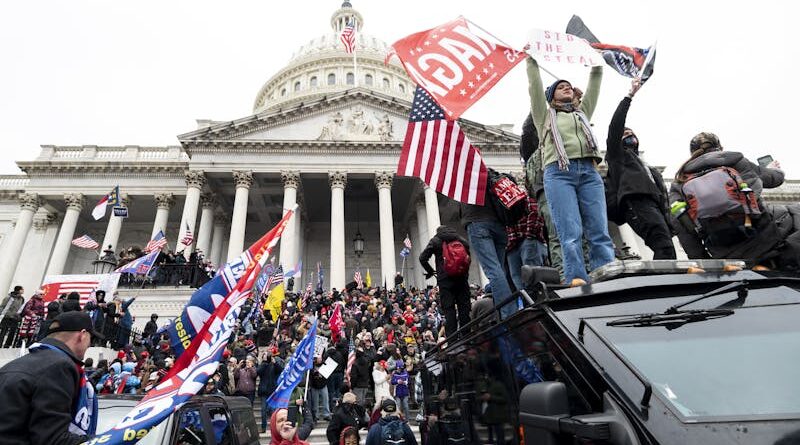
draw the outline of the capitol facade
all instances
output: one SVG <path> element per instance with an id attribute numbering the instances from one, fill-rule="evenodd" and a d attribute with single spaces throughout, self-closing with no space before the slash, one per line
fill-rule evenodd
<path id="1" fill-rule="evenodd" d="M 384 64 L 389 47 L 384 41 L 363 32 L 364 19 L 347 1 L 331 17 L 330 30 L 300 47 L 288 64 L 265 83 L 256 94 L 252 114 L 232 121 L 199 120 L 197 129 L 179 134 L 175 146 L 71 146 L 43 145 L 36 160 L 17 163 L 22 173 L 0 176 L 0 291 L 7 292 L 14 285 L 24 285 L 27 298 L 48 275 L 93 273 L 97 252 L 73 247 L 70 242 L 84 233 L 115 252 L 131 246 L 143 247 L 160 230 L 168 237 L 168 249 L 188 255 L 195 249 L 218 265 L 234 257 L 277 223 L 286 209 L 299 205 L 275 253 L 276 261 L 290 270 L 302 259 L 303 267 L 295 288 L 315 280 L 316 264 L 321 261 L 325 274 L 325 288 L 343 288 L 357 269 L 366 274 L 368 268 L 374 283 L 393 283 L 395 272 L 402 271 L 409 286 L 425 286 L 424 276 L 415 258 L 441 223 L 461 228 L 458 204 L 434 192 L 416 178 L 395 176 L 415 86 L 396 59 Z M 518 151 L 519 137 L 506 125 L 493 126 L 462 120 L 461 128 L 481 151 L 486 163 L 497 170 L 522 175 Z M 186 287 L 167 286 L 153 289 L 120 289 L 122 296 L 139 296 L 131 309 L 140 325 L 153 311 L 167 317 L 178 315 L 192 290 Z M 96 202 L 118 184 L 129 217 L 108 216 L 96 222 L 90 213 Z M 800 183 L 789 181 L 782 188 L 767 192 L 767 200 L 796 202 L 800 196 Z M 348 21 L 355 21 L 357 65 L 338 38 Z M 648 250 L 625 226 L 614 235 L 646 256 Z M 414 245 L 404 267 L 399 254 L 407 234 Z M 365 241 L 363 255 L 354 255 L 353 241 L 359 233 Z M 180 242 L 188 227 L 195 236 L 190 246 Z M 486 281 L 473 261 L 472 282 Z"/>

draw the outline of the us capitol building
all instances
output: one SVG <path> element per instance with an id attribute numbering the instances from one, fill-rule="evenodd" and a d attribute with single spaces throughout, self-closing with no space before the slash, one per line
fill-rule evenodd
<path id="1" fill-rule="evenodd" d="M 394 176 L 415 88 L 396 58 L 384 66 L 388 44 L 363 32 L 364 19 L 346 0 L 330 19 L 331 30 L 301 46 L 288 63 L 257 91 L 251 114 L 231 121 L 198 120 L 198 128 L 177 136 L 177 146 L 72 146 L 42 145 L 40 155 L 33 161 L 17 162 L 22 174 L 0 176 L 0 292 L 7 293 L 14 284 L 25 286 L 27 299 L 47 275 L 93 273 L 97 252 L 73 247 L 71 241 L 84 233 L 116 252 L 133 245 L 142 247 L 161 230 L 169 240 L 168 249 L 187 255 L 197 249 L 217 265 L 234 257 L 269 230 L 281 217 L 284 209 L 299 205 L 274 255 L 287 270 L 303 259 L 302 276 L 296 280 L 295 290 L 315 279 L 316 263 L 321 260 L 325 273 L 325 287 L 342 288 L 359 268 L 364 276 L 368 267 L 374 283 L 393 282 L 395 273 L 402 270 L 399 254 L 407 233 L 414 245 L 403 270 L 407 285 L 424 286 L 425 280 L 415 258 L 441 223 L 460 228 L 458 205 L 425 186 L 419 179 Z M 488 166 L 521 176 L 522 172 L 518 153 L 519 135 L 511 133 L 511 125 L 488 125 L 462 120 L 460 126 L 481 151 Z M 177 316 L 192 291 L 187 286 L 138 290 L 120 288 L 121 297 L 139 296 L 130 309 L 141 326 L 154 311 L 165 317 Z M 108 215 L 96 222 L 90 214 L 96 202 L 118 184 L 124 205 L 129 209 L 129 218 Z M 355 21 L 357 70 L 338 37 L 350 19 Z M 791 182 L 766 194 L 774 201 L 799 201 L 800 183 Z M 614 231 L 615 237 L 646 257 L 650 252 L 626 226 Z M 356 255 L 352 249 L 355 237 L 364 238 L 364 254 Z M 187 225 L 195 236 L 191 246 L 181 244 Z M 486 281 L 473 260 L 472 281 Z"/>

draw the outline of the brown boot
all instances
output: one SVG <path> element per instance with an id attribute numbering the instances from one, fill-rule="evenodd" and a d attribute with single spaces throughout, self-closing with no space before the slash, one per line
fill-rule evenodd
<path id="1" fill-rule="evenodd" d="M 569 287 L 578 287 L 583 286 L 587 284 L 586 281 L 580 278 L 575 278 L 570 282 Z"/>

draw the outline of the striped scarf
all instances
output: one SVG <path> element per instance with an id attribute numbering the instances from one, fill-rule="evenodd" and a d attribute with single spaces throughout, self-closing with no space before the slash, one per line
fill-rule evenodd
<path id="1" fill-rule="evenodd" d="M 570 162 L 566 152 L 562 138 L 558 130 L 557 124 L 553 125 L 557 120 L 557 111 L 571 112 L 575 113 L 579 118 L 581 124 L 581 128 L 585 135 L 592 151 L 597 151 L 598 144 L 591 130 L 591 127 L 588 119 L 584 113 L 570 104 L 564 107 L 558 105 L 553 103 L 548 111 L 548 117 L 545 126 L 545 135 L 549 132 L 552 136 L 556 151 L 559 169 L 563 171 L 569 170 L 569 166 Z"/>

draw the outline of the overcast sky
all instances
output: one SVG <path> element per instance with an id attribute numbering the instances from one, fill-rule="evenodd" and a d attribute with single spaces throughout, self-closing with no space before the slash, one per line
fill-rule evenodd
<path id="1" fill-rule="evenodd" d="M 341 0 L 267 1 L 130 1 L 33 0 L 0 3 L 0 173 L 18 173 L 14 161 L 36 158 L 40 145 L 177 145 L 176 135 L 196 129 L 195 119 L 231 120 L 251 114 L 254 98 L 262 84 L 288 62 L 293 52 L 311 38 L 330 31 L 330 15 L 341 5 Z M 689 156 L 688 140 L 699 131 L 717 132 L 725 149 L 741 151 L 752 160 L 767 153 L 781 161 L 790 178 L 800 179 L 796 109 L 800 99 L 796 78 L 798 50 L 795 34 L 791 32 L 792 2 L 764 1 L 736 4 L 718 1 L 512 1 L 351 0 L 353 5 L 365 18 L 364 32 L 390 42 L 463 15 L 510 44 L 521 49 L 529 28 L 563 30 L 572 14 L 579 14 L 602 42 L 644 47 L 658 39 L 657 71 L 634 100 L 627 124 L 637 132 L 649 163 L 666 166 L 669 174 Z M 487 124 L 513 123 L 517 132 L 529 106 L 525 70 L 523 62 L 462 117 Z M 592 120 L 602 141 L 612 112 L 629 87 L 629 81 L 606 67 L 599 107 Z M 576 84 L 584 86 L 589 69 L 569 69 L 562 65 L 545 64 L 546 68 Z M 554 80 L 544 75 L 545 85 Z"/>

